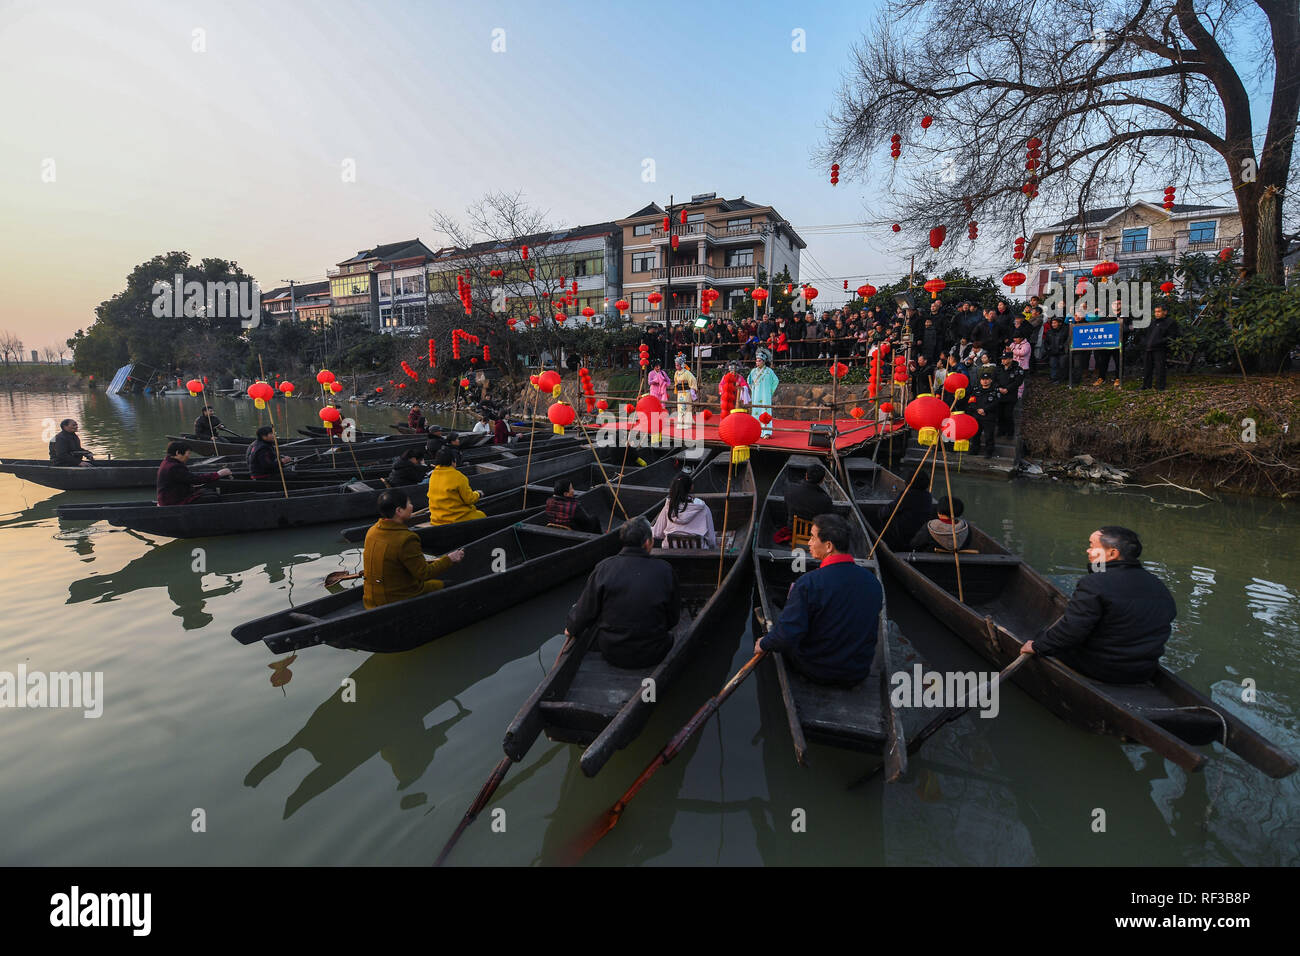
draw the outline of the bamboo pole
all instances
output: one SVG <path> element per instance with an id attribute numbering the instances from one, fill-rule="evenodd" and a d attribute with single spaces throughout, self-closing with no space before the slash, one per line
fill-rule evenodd
<path id="1" fill-rule="evenodd" d="M 282 484 L 282 488 L 285 498 L 288 499 L 287 483 L 284 474 L 283 465 L 279 451 L 278 444 L 278 437 L 276 434 L 273 413 L 273 408 L 268 415 L 271 419 L 272 427 L 273 445 L 275 450 L 277 467 Z M 265 380 L 265 373 L 261 355 L 258 353 L 259 365 L 259 370 L 262 374 L 262 379 Z M 285 417 L 287 422 L 287 407 Z"/>
<path id="2" fill-rule="evenodd" d="M 629 520 L 629 515 L 619 499 L 618 493 L 611 484 L 598 453 L 596 451 L 588 433 L 585 424 L 579 421 L 579 427 L 583 434 L 586 440 L 601 474 L 606 487 L 610 488 L 616 506 L 622 513 L 625 520 Z"/>
<path id="3" fill-rule="evenodd" d="M 721 584 L 724 561 L 726 550 L 726 532 L 729 519 L 729 510 L 730 492 L 734 462 L 729 459 L 726 488 L 726 496 L 724 500 L 724 517 L 721 531 L 719 535 L 719 560 L 715 590 L 720 588 Z"/>
<path id="4" fill-rule="evenodd" d="M 960 561 L 955 534 L 955 515 L 949 514 L 953 550 L 958 590 L 959 601 L 964 604 L 964 597 L 960 566 Z M 951 512 L 953 500 L 949 478 L 946 451 L 941 433 L 937 442 L 942 452 L 944 473 L 950 512 Z"/>
<path id="5" fill-rule="evenodd" d="M 869 559 L 873 556 L 876 549 L 892 521 L 898 509 L 901 505 L 917 475 L 924 466 L 934 448 L 930 447 L 927 451 L 906 485 L 889 517 L 881 529 L 867 557 Z"/>
<path id="6" fill-rule="evenodd" d="M 528 415 L 530 428 L 528 453 L 526 457 L 525 474 L 521 507 L 526 510 L 527 504 L 528 487 L 531 464 L 531 458 L 536 430 L 536 413 L 540 395 L 540 388 L 535 387 L 534 391 L 532 412 Z"/>

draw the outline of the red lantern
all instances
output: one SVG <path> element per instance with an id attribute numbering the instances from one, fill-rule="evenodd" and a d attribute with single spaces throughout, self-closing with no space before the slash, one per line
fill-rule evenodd
<path id="1" fill-rule="evenodd" d="M 666 411 L 661 401 L 653 395 L 645 394 L 640 398 L 635 407 L 639 423 L 644 417 L 644 424 L 647 431 L 656 436 L 660 434 L 666 417 Z"/>
<path id="2" fill-rule="evenodd" d="M 333 382 L 335 378 L 334 374 L 328 370 L 323 369 L 317 373 L 316 380 L 323 385 Z"/>
<path id="3" fill-rule="evenodd" d="M 843 363 L 835 363 L 830 366 L 829 372 L 832 378 L 837 379 L 844 377 L 848 370 L 848 366 Z"/>
<path id="4" fill-rule="evenodd" d="M 342 391 L 343 388 L 340 382 L 335 381 L 335 382 L 330 383 L 329 388 L 332 394 L 336 394 Z"/>
<path id="5" fill-rule="evenodd" d="M 608 404 L 607 400 L 601 399 L 596 402 L 596 406 L 598 410 L 603 411 L 608 410 Z"/>
<path id="6" fill-rule="evenodd" d="M 943 242 L 946 236 L 946 227 L 941 225 L 931 229 L 929 233 L 929 243 L 933 249 L 939 249 Z"/>
<path id="7" fill-rule="evenodd" d="M 767 411 L 758 416 L 758 419 L 761 424 L 765 425 L 769 424 L 773 420 L 771 415 Z"/>
<path id="8" fill-rule="evenodd" d="M 576 413 L 572 406 L 563 401 L 557 401 L 548 408 L 547 416 L 553 425 L 553 433 L 560 435 L 564 434 L 565 426 L 572 424 L 576 417 Z"/>
<path id="9" fill-rule="evenodd" d="M 940 278 L 935 278 L 927 281 L 923 286 L 925 290 L 931 293 L 932 300 L 937 299 L 937 295 L 946 288 L 946 282 Z"/>
<path id="10" fill-rule="evenodd" d="M 816 299 L 819 294 L 818 290 L 816 288 L 809 286 L 805 286 L 803 294 L 806 301 L 812 301 Z"/>
<path id="11" fill-rule="evenodd" d="M 624 405 L 624 410 L 627 415 L 630 416 L 635 413 L 636 408 L 632 403 L 628 403 Z"/>
<path id="12" fill-rule="evenodd" d="M 275 393 L 272 387 L 264 381 L 259 381 L 250 386 L 247 392 L 248 396 L 254 399 L 255 405 L 258 409 L 264 409 L 266 406 L 266 401 L 272 399 Z"/>
<path id="13" fill-rule="evenodd" d="M 891 402 L 883 402 L 880 406 L 881 412 L 888 414 L 892 414 L 894 407 Z"/>
<path id="14" fill-rule="evenodd" d="M 958 452 L 964 452 L 969 450 L 969 441 L 978 431 L 979 427 L 975 417 L 962 412 L 955 412 L 941 421 L 940 428 L 944 438 L 954 442 L 954 450 Z"/>
<path id="15" fill-rule="evenodd" d="M 673 250 L 678 250 L 680 242 L 678 235 L 674 234 L 671 238 L 671 246 Z"/>
<path id="16" fill-rule="evenodd" d="M 462 378 L 459 382 L 460 387 L 466 389 L 469 387 L 470 382 L 468 378 Z"/>
<path id="17" fill-rule="evenodd" d="M 204 390 L 204 383 L 197 379 L 192 379 L 186 383 L 186 387 L 192 397 L 200 393 Z"/>
<path id="18" fill-rule="evenodd" d="M 280 383 L 279 387 L 279 391 L 285 395 L 286 397 L 291 396 L 295 388 L 292 382 L 285 380 Z"/>
<path id="19" fill-rule="evenodd" d="M 666 232 L 670 230 L 671 226 L 671 217 L 666 215 L 663 220 L 662 229 Z"/>
<path id="20" fill-rule="evenodd" d="M 526 245 L 522 245 L 521 250 L 521 256 L 522 260 L 527 260 L 529 256 L 529 247 Z M 530 271 L 530 278 L 531 276 L 531 269 Z"/>
<path id="21" fill-rule="evenodd" d="M 647 300 L 653 309 L 656 309 L 663 300 L 663 295 L 657 292 L 652 292 L 647 296 Z"/>
<path id="22" fill-rule="evenodd" d="M 954 394 L 956 399 L 961 399 L 965 394 L 970 384 L 968 376 L 959 372 L 955 372 L 947 375 L 944 380 L 943 387 L 945 391 Z"/>
<path id="23" fill-rule="evenodd" d="M 702 413 L 702 418 L 705 422 L 712 418 L 712 414 L 711 410 L 705 409 Z"/>
<path id="24" fill-rule="evenodd" d="M 719 424 L 719 437 L 732 448 L 732 463 L 738 463 L 749 459 L 749 446 L 759 439 L 762 429 L 760 421 L 745 411 L 734 408 Z"/>
<path id="25" fill-rule="evenodd" d="M 1231 247 L 1225 247 L 1220 252 L 1218 257 L 1221 262 L 1227 262 L 1232 257 L 1233 251 Z"/>
<path id="26" fill-rule="evenodd" d="M 901 225 L 895 221 L 891 227 L 893 232 L 897 233 L 901 231 Z"/>
<path id="27" fill-rule="evenodd" d="M 855 419 L 860 419 L 865 416 L 865 411 L 860 407 L 853 407 L 850 411 L 850 415 Z"/>
<path id="28" fill-rule="evenodd" d="M 765 300 L 768 298 L 768 293 L 765 289 L 759 288 L 755 288 L 750 294 L 752 299 L 761 304 Z"/>
<path id="29" fill-rule="evenodd" d="M 683 208 L 679 214 L 679 222 L 684 225 L 687 224 L 688 218 L 687 211 Z"/>
<path id="30" fill-rule="evenodd" d="M 922 117 L 920 124 L 923 129 L 928 129 L 933 121 L 933 117 L 929 115 L 926 115 Z"/>
<path id="31" fill-rule="evenodd" d="M 585 307 L 581 310 L 581 314 L 588 319 L 592 318 L 595 314 L 594 308 L 587 306 L 589 307 Z"/>
<path id="32" fill-rule="evenodd" d="M 341 421 L 342 415 L 338 408 L 331 406 L 327 406 L 319 409 L 319 416 L 324 425 L 327 430 L 332 430 L 333 426 Z M 382 391 L 381 388 L 376 391 Z"/>
<path id="33" fill-rule="evenodd" d="M 557 398 L 561 387 L 561 377 L 555 370 L 546 370 L 538 375 L 538 387 L 541 392 L 551 394 Z"/>
<path id="34" fill-rule="evenodd" d="M 1159 287 L 1162 293 L 1169 294 L 1173 292 L 1176 287 L 1174 282 L 1170 281 L 1164 281 Z"/>
<path id="35" fill-rule="evenodd" d="M 873 285 L 865 284 L 857 289 L 858 296 L 865 300 L 875 295 L 878 290 Z"/>
<path id="36" fill-rule="evenodd" d="M 1119 268 L 1117 263 L 1110 261 L 1102 261 L 1092 268 L 1091 274 L 1102 282 L 1106 282 L 1108 277 L 1117 273 Z"/>
<path id="37" fill-rule="evenodd" d="M 1027 148 L 1032 149 L 1036 149 L 1042 146 L 1042 141 L 1036 137 L 1032 137 L 1027 140 Z"/>
<path id="38" fill-rule="evenodd" d="M 629 303 L 624 299 L 620 299 L 615 302 L 615 307 L 621 315 L 625 315 L 630 307 Z"/>
<path id="39" fill-rule="evenodd" d="M 938 437 L 937 429 L 941 422 L 951 414 L 949 407 L 944 401 L 934 396 L 924 395 L 909 402 L 904 411 L 904 417 L 907 425 L 918 432 L 917 442 L 922 445 L 934 445 Z"/>
<path id="40" fill-rule="evenodd" d="M 1020 285 L 1027 281 L 1026 276 L 1020 272 L 1012 272 L 1007 274 L 1003 278 L 1003 283 L 1011 288 L 1012 292 Z"/>

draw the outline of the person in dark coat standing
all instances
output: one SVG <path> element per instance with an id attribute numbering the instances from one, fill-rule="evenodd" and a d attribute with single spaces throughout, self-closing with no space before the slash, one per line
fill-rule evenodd
<path id="1" fill-rule="evenodd" d="M 192 447 L 184 441 L 173 441 L 167 446 L 166 455 L 159 468 L 156 481 L 156 503 L 160 506 L 167 506 L 191 503 L 203 493 L 203 486 L 232 475 L 231 469 L 223 468 L 216 472 L 206 473 L 191 473 L 187 466 Z"/>
<path id="2" fill-rule="evenodd" d="M 619 532 L 622 548 L 619 553 L 598 563 L 589 577 L 582 593 L 570 611 L 566 623 L 565 635 L 580 640 L 590 628 L 595 645 L 609 663 L 617 667 L 632 669 L 653 667 L 663 660 L 674 643 L 672 633 L 681 615 L 680 589 L 674 569 L 667 561 L 651 557 L 654 530 L 644 517 L 636 517 L 624 523 Z"/>
<path id="3" fill-rule="evenodd" d="M 999 395 L 998 418 L 998 435 L 1011 438 L 1014 434 L 1014 409 L 1019 396 L 1019 390 L 1024 381 L 1024 371 L 1016 361 L 1012 352 L 1007 351 L 1002 354 L 1000 367 L 997 369 L 996 384 Z"/>
<path id="4" fill-rule="evenodd" d="M 1119 526 L 1104 526 L 1090 535 L 1087 552 L 1091 573 L 1079 581 L 1061 619 L 1022 646 L 1022 652 L 1054 657 L 1093 679 L 1113 683 L 1139 683 L 1149 680 L 1156 672 L 1178 608 L 1164 583 L 1139 563 L 1142 546 L 1137 533 Z"/>
<path id="5" fill-rule="evenodd" d="M 1006 330 L 997 320 L 995 310 L 991 308 L 985 308 L 983 319 L 975 325 L 970 334 L 971 341 L 980 346 L 992 357 L 1000 354 L 1006 342 L 1005 334 Z"/>
<path id="6" fill-rule="evenodd" d="M 922 352 L 916 356 L 915 364 L 911 372 L 911 384 L 913 395 L 917 396 L 933 392 L 934 366 L 928 361 L 926 353 Z"/>
<path id="7" fill-rule="evenodd" d="M 1057 383 L 1069 377 L 1066 366 L 1069 336 L 1069 330 L 1060 316 L 1054 316 L 1043 333 L 1043 350 L 1047 359 L 1050 381 Z"/>
<path id="8" fill-rule="evenodd" d="M 67 467 L 91 464 L 94 457 L 92 453 L 82 448 L 77 432 L 79 426 L 75 419 L 67 418 L 61 421 L 59 430 L 48 446 L 51 463 L 56 466 Z"/>
<path id="9" fill-rule="evenodd" d="M 814 682 L 850 688 L 869 676 L 877 644 L 879 616 L 883 607 L 883 588 L 873 572 L 854 563 L 849 522 L 834 513 L 815 517 L 809 545 L 810 556 L 820 562 L 820 566 L 797 577 L 779 617 L 769 632 L 755 643 L 755 651 L 782 652 L 788 666 Z"/>
<path id="10" fill-rule="evenodd" d="M 1163 305 L 1156 305 L 1153 311 L 1154 315 L 1147 331 L 1144 346 L 1144 373 L 1142 389 L 1151 389 L 1154 374 L 1156 390 L 1166 390 L 1166 362 L 1168 346 L 1171 340 L 1179 335 L 1179 326 Z"/>

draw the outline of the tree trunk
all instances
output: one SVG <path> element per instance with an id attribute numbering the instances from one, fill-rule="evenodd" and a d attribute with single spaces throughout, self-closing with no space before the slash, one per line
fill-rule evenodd
<path id="1" fill-rule="evenodd" d="M 1270 185 L 1264 189 L 1258 204 L 1257 244 L 1256 274 L 1272 285 L 1282 285 L 1282 275 L 1280 249 L 1280 229 L 1279 191 L 1276 186 Z"/>

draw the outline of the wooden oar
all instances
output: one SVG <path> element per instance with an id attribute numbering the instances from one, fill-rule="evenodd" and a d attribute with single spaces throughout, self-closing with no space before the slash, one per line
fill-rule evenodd
<path id="1" fill-rule="evenodd" d="M 343 571 L 336 571 L 329 574 L 324 580 L 324 586 L 329 587 L 333 586 L 345 580 L 354 579 L 363 577 L 363 572 L 350 573 Z"/>
<path id="2" fill-rule="evenodd" d="M 888 518 L 881 529 L 867 556 L 867 560 L 871 559 L 884 536 L 894 517 L 904 500 L 908 490 L 934 450 L 932 445 L 927 450 L 914 471 Z"/>
<path id="3" fill-rule="evenodd" d="M 977 707 L 978 703 L 956 706 L 945 710 L 916 734 L 908 738 L 907 752 L 909 758 L 915 754 L 927 740 L 945 725 L 958 719 Z M 988 685 L 990 691 L 1005 679 L 1009 677 L 1029 658 L 1030 654 L 1019 654 L 1017 659 L 997 674 Z M 881 763 L 862 778 L 849 786 L 850 790 L 860 787 L 882 770 L 885 764 Z"/>
<path id="4" fill-rule="evenodd" d="M 668 743 L 613 806 L 574 842 L 561 859 L 563 865 L 572 865 L 581 860 L 600 839 L 616 826 L 628 803 L 659 768 L 674 759 L 693 735 L 699 730 L 754 669 L 767 652 L 760 650 L 727 682 L 717 695 L 709 699 Z"/>
<path id="5" fill-rule="evenodd" d="M 461 836 L 486 806 L 508 772 L 514 760 L 507 754 L 496 766 L 434 862 L 434 866 L 443 866 Z M 575 643 L 575 638 L 568 636 L 563 646 L 552 669 L 562 660 Z"/>

